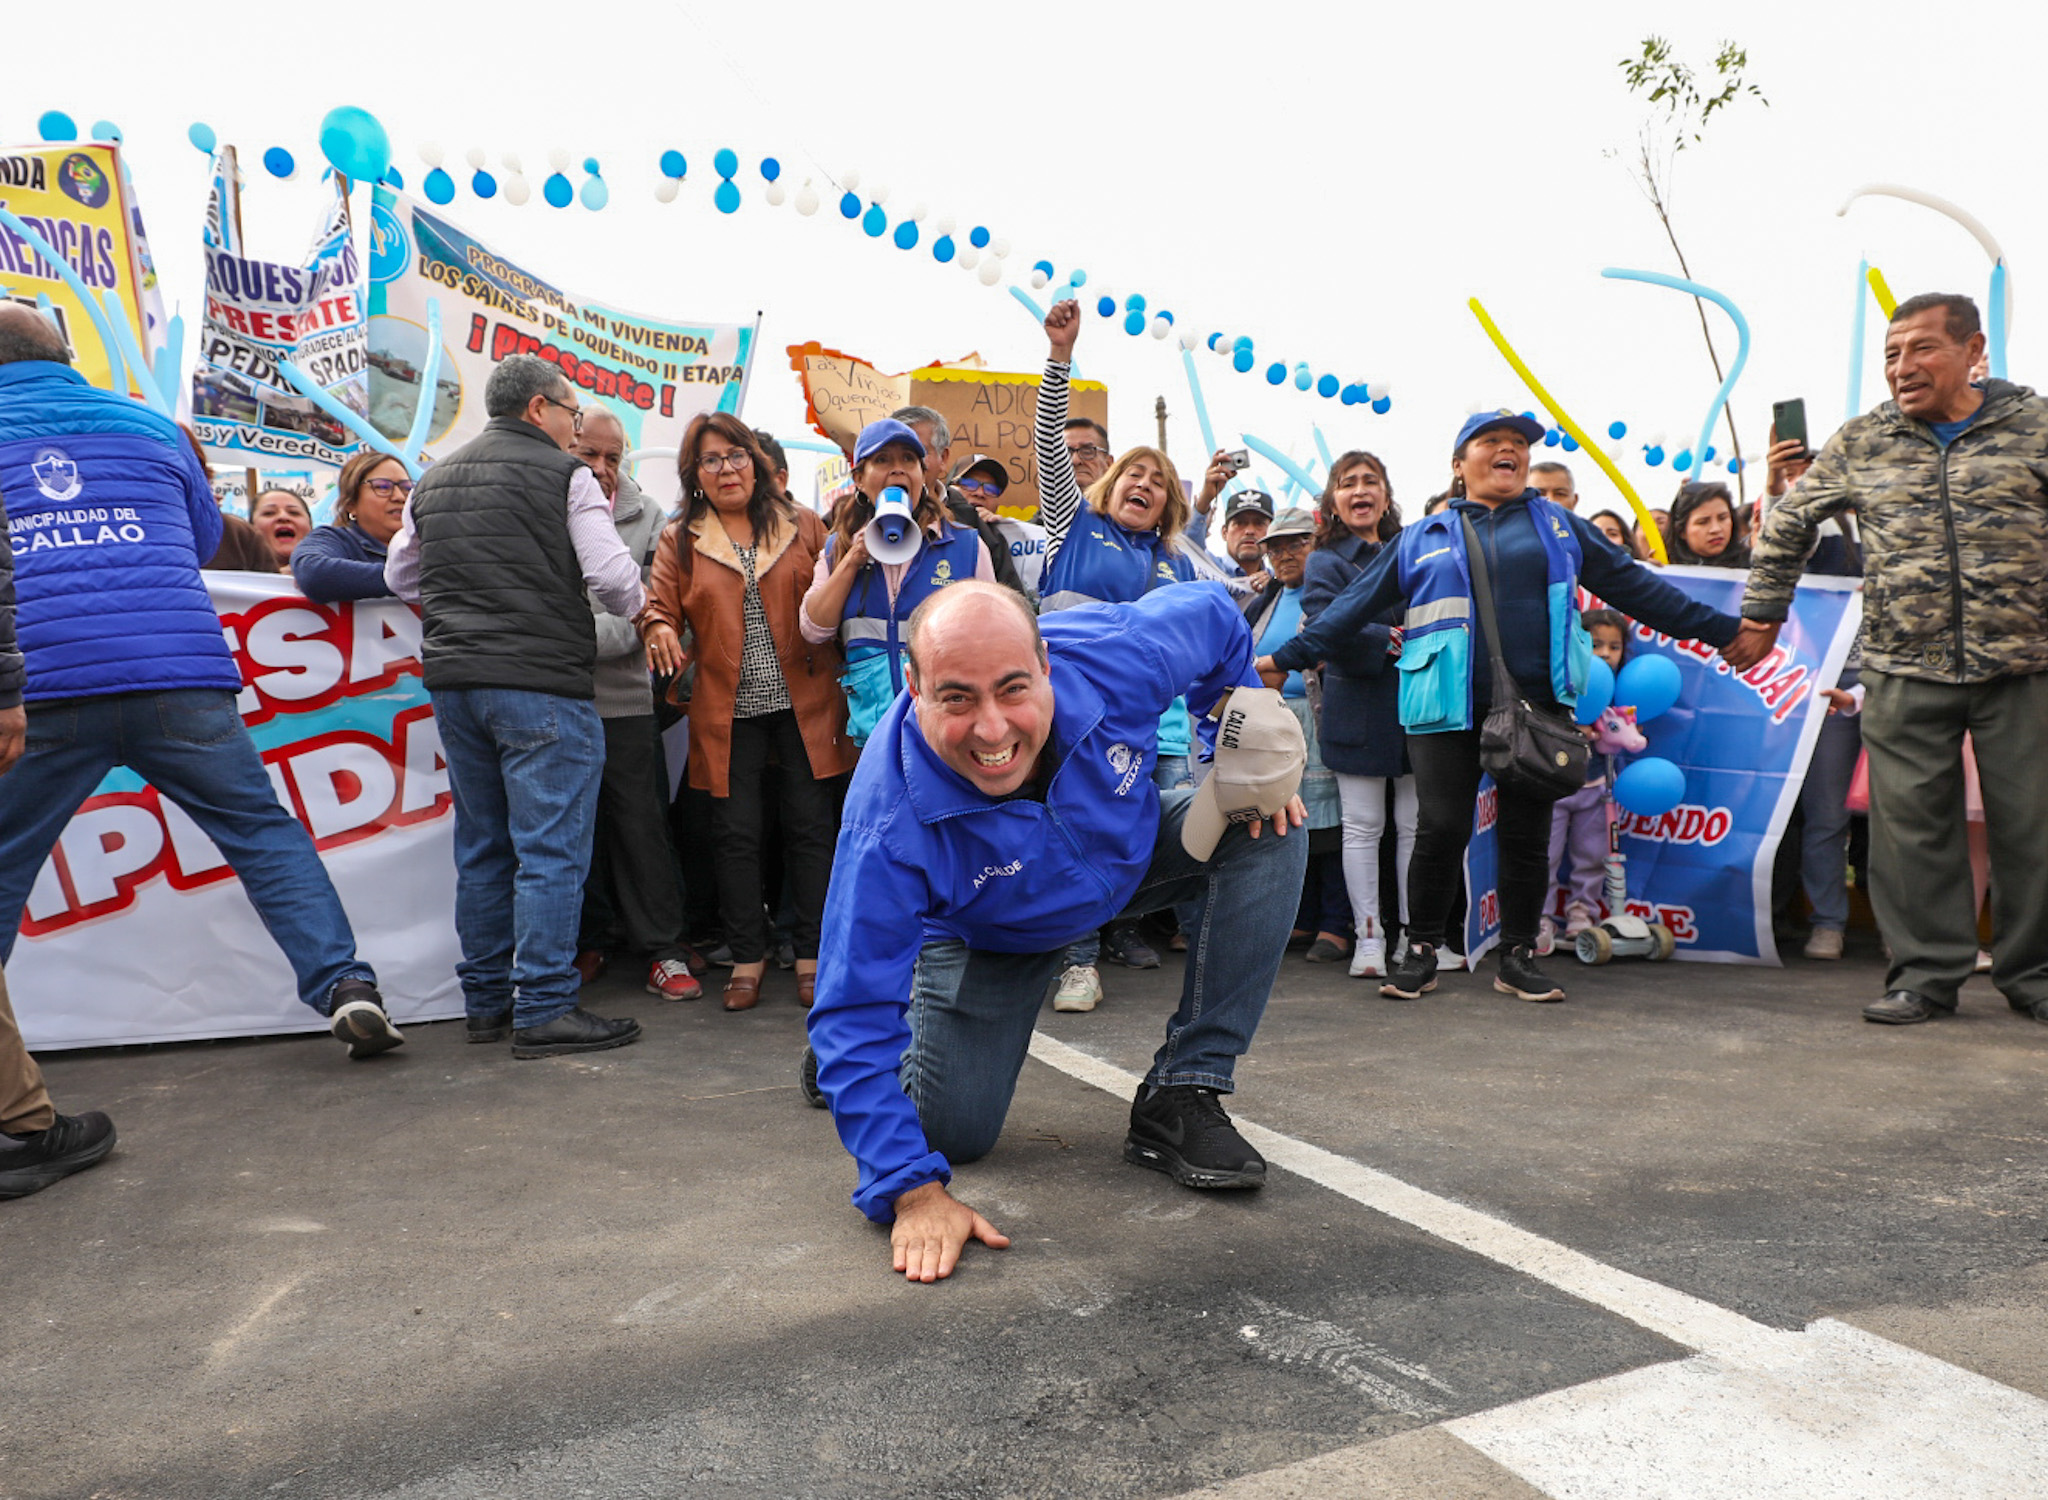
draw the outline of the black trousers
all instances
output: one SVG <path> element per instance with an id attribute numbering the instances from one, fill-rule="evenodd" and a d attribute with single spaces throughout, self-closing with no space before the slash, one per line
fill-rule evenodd
<path id="1" fill-rule="evenodd" d="M 1412 942 L 1443 947 L 1452 907 L 1462 887 L 1462 860 L 1473 830 L 1477 793 L 1482 774 L 1479 763 L 1479 730 L 1409 735 L 1406 744 L 1418 791 L 1418 831 L 1408 879 Z M 1498 890 L 1503 947 L 1533 946 L 1549 884 L 1549 842 L 1552 802 L 1502 791 L 1498 791 L 1495 830 L 1499 869 Z"/>
<path id="2" fill-rule="evenodd" d="M 603 719 L 605 753 L 590 873 L 585 885 L 582 921 L 582 947 L 619 946 L 650 960 L 681 958 L 686 941 L 682 893 L 666 815 L 665 773 L 655 718 L 651 715 Z"/>
<path id="3" fill-rule="evenodd" d="M 794 712 L 787 710 L 755 718 L 733 720 L 728 776 L 729 796 L 712 798 L 714 847 L 723 921 L 735 964 L 757 963 L 766 959 L 768 931 L 763 901 L 763 850 L 768 784 L 778 783 L 783 868 L 794 907 L 794 943 L 798 958 L 815 960 L 837 829 L 839 800 L 837 784 L 814 777 Z M 771 779 L 766 773 L 771 764 L 781 766 L 782 775 Z"/>

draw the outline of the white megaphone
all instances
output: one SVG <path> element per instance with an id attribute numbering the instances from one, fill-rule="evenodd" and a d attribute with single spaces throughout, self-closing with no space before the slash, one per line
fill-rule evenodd
<path id="1" fill-rule="evenodd" d="M 869 554 L 875 561 L 890 565 L 906 564 L 914 559 L 919 552 L 921 541 L 910 498 L 900 486 L 889 486 L 875 503 L 876 514 L 865 530 L 864 535 Z"/>

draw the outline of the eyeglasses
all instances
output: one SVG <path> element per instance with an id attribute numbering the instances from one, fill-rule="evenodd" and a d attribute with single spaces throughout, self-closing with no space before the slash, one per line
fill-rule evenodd
<path id="1" fill-rule="evenodd" d="M 580 406 L 562 402 L 554 398 L 543 395 L 541 399 L 571 413 L 572 431 L 579 433 L 583 428 L 584 415 Z"/>
<path id="2" fill-rule="evenodd" d="M 972 478 L 964 478 L 956 482 L 959 488 L 969 493 L 984 495 L 990 498 L 998 498 L 1004 490 L 993 482 Z"/>
<path id="3" fill-rule="evenodd" d="M 1110 451 L 1102 446 L 1091 444 L 1069 445 L 1068 450 L 1071 457 L 1091 460 L 1111 457 Z"/>
<path id="4" fill-rule="evenodd" d="M 702 473 L 714 474 L 727 470 L 737 472 L 751 466 L 751 454 L 744 448 L 733 448 L 721 454 L 704 454 L 698 459 L 697 466 Z"/>
<path id="5" fill-rule="evenodd" d="M 388 498 L 394 494 L 408 495 L 415 489 L 411 480 L 395 480 L 384 478 L 366 480 L 367 487 L 379 495 Z"/>

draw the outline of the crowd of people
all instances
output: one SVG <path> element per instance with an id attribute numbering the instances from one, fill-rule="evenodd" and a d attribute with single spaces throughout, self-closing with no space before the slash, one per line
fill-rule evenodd
<path id="1" fill-rule="evenodd" d="M 396 458 L 364 451 L 340 469 L 331 525 L 288 490 L 256 495 L 248 521 L 222 515 L 189 432 L 80 378 L 55 327 L 31 308 L 0 306 L 0 494 L 15 522 L 0 623 L 0 956 L 11 951 L 26 893 L 69 816 L 112 766 L 128 765 L 186 808 L 229 858 L 312 1007 L 357 1059 L 403 1044 L 305 830 L 280 807 L 233 704 L 240 685 L 199 569 L 286 571 L 315 602 L 397 597 L 422 613 L 422 663 L 453 791 L 459 975 L 470 1040 L 532 1059 L 630 1045 L 640 1026 L 585 1009 L 580 990 L 607 963 L 630 962 L 655 996 L 691 1001 L 718 968 L 725 1010 L 758 1006 L 772 962 L 812 1013 L 803 1080 L 861 1165 L 860 1208 L 896 1226 L 896 1269 L 924 1281 L 948 1273 L 967 1239 L 1002 1236 L 945 1191 L 951 1168 L 994 1144 L 1039 1006 L 1084 1013 L 1105 1001 L 1104 971 L 1187 952 L 1184 1000 L 1134 1106 L 1126 1157 L 1198 1188 L 1257 1186 L 1265 1168 L 1220 1105 L 1286 952 L 1348 968 L 1365 992 L 1413 1002 L 1461 965 L 1462 865 L 1482 774 L 1495 772 L 1500 943 L 1493 988 L 1528 1001 L 1565 997 L 1538 960 L 1603 917 L 1610 755 L 1643 744 L 1621 714 L 1582 731 L 1594 753 L 1568 787 L 1500 769 L 1498 725 L 1569 723 L 1596 656 L 1619 668 L 1633 622 L 1714 648 L 1738 671 L 1765 658 L 1803 571 L 1863 575 L 1866 616 L 1802 792 L 1796 875 L 1811 908 L 1810 958 L 1842 956 L 1853 777 L 1868 767 L 1869 847 L 1857 864 L 1890 956 L 1885 992 L 1863 1014 L 1896 1025 L 1946 1015 L 1980 960 L 1978 925 L 1988 875 L 1991 978 L 2013 1007 L 2048 1023 L 2048 867 L 2036 850 L 2048 785 L 2027 752 L 2048 728 L 2048 401 L 1977 371 L 1984 341 L 1969 299 L 1935 294 L 1901 303 L 1886 342 L 1891 399 L 1810 453 L 1796 440 L 1771 445 L 1765 497 L 1746 507 L 1721 483 L 1685 483 L 1655 520 L 1670 562 L 1749 570 L 1740 618 L 1706 606 L 1657 570 L 1639 522 L 1582 508 L 1569 467 L 1540 457 L 1541 426 L 1509 410 L 1476 414 L 1449 441 L 1448 485 L 1406 524 L 1385 464 L 1362 449 L 1335 458 L 1321 494 L 1290 506 L 1247 486 L 1227 451 L 1186 484 L 1170 456 L 1067 413 L 1079 308 L 1054 307 L 1036 413 L 1037 520 L 1000 513 L 1012 476 L 998 458 L 955 452 L 944 416 L 913 406 L 867 424 L 849 453 L 854 491 L 825 516 L 795 501 L 776 440 L 723 412 L 692 421 L 678 457 L 682 505 L 666 516 L 627 472 L 625 427 L 533 355 L 505 358 L 486 387 L 487 429 L 414 479 Z M 59 1115 L 19 1037 L 0 982 L 0 1197 L 33 1191 L 106 1155 L 115 1131 L 104 1114 Z M 90 553 L 26 548 L 22 525 L 80 487 L 146 516 L 147 542 Z M 683 788 L 670 797 L 663 735 L 688 722 Z M 59 484 L 42 468 L 69 443 L 92 456 Z"/>

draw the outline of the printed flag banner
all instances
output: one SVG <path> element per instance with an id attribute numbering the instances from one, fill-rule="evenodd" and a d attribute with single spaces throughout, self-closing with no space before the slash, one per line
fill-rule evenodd
<path id="1" fill-rule="evenodd" d="M 457 1017 L 464 1010 L 456 977 L 451 793 L 430 705 L 419 675 L 420 618 L 394 598 L 318 606 L 295 594 L 290 578 L 238 573 L 205 574 L 245 684 L 239 705 L 281 802 L 308 828 L 352 922 L 360 956 L 372 966 L 395 1021 Z M 32 1050 L 324 1030 L 326 1022 L 298 1000 L 291 970 L 214 845 L 179 808 L 127 770 L 116 770 L 91 796 L 68 826 L 30 893 L 7 978 L 21 1028 Z"/>
<path id="2" fill-rule="evenodd" d="M 386 435 L 401 442 L 411 429 L 427 364 L 428 300 L 439 299 L 443 350 L 423 456 L 430 460 L 477 436 L 485 426 L 484 388 L 493 367 L 511 354 L 533 354 L 559 366 L 587 407 L 599 402 L 617 414 L 625 428 L 628 451 L 679 448 L 688 421 L 702 412 L 740 410 L 758 330 L 757 324 L 689 323 L 646 317 L 561 288 L 488 248 L 416 201 L 379 185 L 373 193 L 370 257 L 370 420 Z"/>

